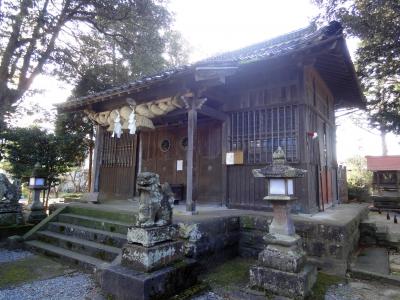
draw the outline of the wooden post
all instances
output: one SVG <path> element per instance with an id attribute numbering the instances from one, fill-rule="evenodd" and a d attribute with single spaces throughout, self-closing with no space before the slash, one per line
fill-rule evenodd
<path id="1" fill-rule="evenodd" d="M 91 137 L 89 147 L 89 162 L 88 179 L 88 191 L 90 192 L 94 192 L 90 189 L 92 189 L 92 175 L 93 155 L 93 140 Z"/>
<path id="2" fill-rule="evenodd" d="M 227 175 L 228 169 L 226 163 L 226 154 L 228 150 L 228 141 L 229 123 L 230 122 L 226 121 L 222 123 L 221 127 L 221 152 L 222 158 L 221 162 L 222 166 L 222 193 L 221 206 L 226 205 L 227 207 L 228 203 L 228 197 L 227 193 L 228 185 Z"/>
<path id="3" fill-rule="evenodd" d="M 195 214 L 196 212 L 196 200 L 197 196 L 196 185 L 197 181 L 196 179 L 195 156 L 195 149 L 197 142 L 197 111 L 195 107 L 192 102 L 188 111 L 188 137 L 187 160 L 187 165 L 186 196 L 186 211 Z"/>
<path id="4" fill-rule="evenodd" d="M 99 190 L 99 177 L 102 152 L 103 144 L 103 129 L 98 124 L 96 127 L 96 132 L 93 162 L 92 175 L 92 180 L 90 188 L 91 193 L 92 192 L 98 192 Z"/>

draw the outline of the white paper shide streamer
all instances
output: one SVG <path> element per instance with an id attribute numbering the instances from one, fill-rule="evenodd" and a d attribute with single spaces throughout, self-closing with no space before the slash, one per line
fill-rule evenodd
<path id="1" fill-rule="evenodd" d="M 136 121 L 135 112 L 133 109 L 131 113 L 129 116 L 128 125 L 129 133 L 131 134 L 135 134 L 136 132 Z"/>
<path id="2" fill-rule="evenodd" d="M 122 128 L 120 115 L 118 111 L 117 110 L 117 115 L 114 121 L 114 127 L 112 137 L 117 136 L 117 138 L 120 138 L 122 134 Z"/>

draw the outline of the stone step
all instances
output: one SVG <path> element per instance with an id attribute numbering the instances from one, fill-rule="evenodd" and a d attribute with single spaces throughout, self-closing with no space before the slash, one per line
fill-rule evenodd
<path id="1" fill-rule="evenodd" d="M 50 222 L 48 225 L 47 230 L 53 232 L 66 235 L 71 236 L 82 239 L 99 243 L 110 246 L 121 248 L 127 241 L 127 235 L 113 232 L 109 232 L 97 229 L 79 226 L 66 223 L 58 222 Z"/>
<path id="2" fill-rule="evenodd" d="M 75 252 L 49 244 L 36 240 L 29 241 L 25 241 L 25 246 L 29 249 L 35 252 L 47 255 L 51 257 L 59 258 L 72 264 L 88 270 L 93 271 L 98 268 L 103 268 L 109 265 L 109 264 L 99 259 L 89 256 Z"/>
<path id="3" fill-rule="evenodd" d="M 128 228 L 132 226 L 132 224 L 124 222 L 105 219 L 80 215 L 68 213 L 63 213 L 58 216 L 58 222 L 71 224 L 89 228 L 118 233 L 126 235 L 128 230 Z"/>
<path id="4" fill-rule="evenodd" d="M 67 207 L 66 212 L 67 213 L 84 216 L 88 217 L 92 217 L 102 219 L 121 222 L 131 224 L 136 223 L 137 213 L 130 211 L 115 211 L 94 206 L 94 207 L 83 206 L 77 205 L 71 205 Z"/>
<path id="5" fill-rule="evenodd" d="M 353 268 L 359 270 L 387 275 L 388 275 L 390 271 L 389 264 L 389 259 L 388 250 L 384 248 L 378 247 L 369 247 L 362 250 L 358 256 L 356 260 Z"/>
<path id="6" fill-rule="evenodd" d="M 37 232 L 37 239 L 42 242 L 46 243 L 62 248 L 82 254 L 94 257 L 101 260 L 110 262 L 116 258 L 122 251 L 118 248 L 101 244 L 94 242 L 81 239 L 57 233 L 51 232 L 46 230 Z"/>

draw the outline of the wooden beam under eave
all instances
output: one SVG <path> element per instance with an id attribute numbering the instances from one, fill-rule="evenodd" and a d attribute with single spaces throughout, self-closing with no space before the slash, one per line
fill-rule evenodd
<path id="1" fill-rule="evenodd" d="M 223 121 L 223 122 L 227 120 L 228 119 L 228 115 L 223 112 L 222 112 L 207 105 L 202 105 L 201 109 L 200 107 L 199 113 L 200 113 L 207 116 L 217 120 Z"/>

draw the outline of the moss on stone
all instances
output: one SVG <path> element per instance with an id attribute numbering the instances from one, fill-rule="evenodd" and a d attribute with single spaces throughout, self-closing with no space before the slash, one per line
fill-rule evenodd
<path id="1" fill-rule="evenodd" d="M 71 213 L 83 216 L 92 217 L 103 219 L 111 220 L 121 222 L 127 223 L 132 224 L 130 223 L 135 223 L 136 219 L 136 214 L 129 212 L 110 211 L 99 209 L 88 208 L 80 206 L 68 206 L 67 211 L 69 213 Z"/>
<path id="2" fill-rule="evenodd" d="M 254 220 L 252 216 L 241 216 L 240 220 L 241 224 L 241 227 L 244 229 L 253 229 L 254 227 Z"/>
<path id="3" fill-rule="evenodd" d="M 100 251 L 96 253 L 95 256 L 97 258 L 101 260 L 106 261 L 107 259 L 107 253 L 104 251 Z"/>
<path id="4" fill-rule="evenodd" d="M 112 246 L 116 246 L 116 244 L 115 240 L 111 237 L 107 237 L 104 242 L 105 245 Z M 97 235 L 95 235 L 95 240 L 97 240 Z"/>
<path id="5" fill-rule="evenodd" d="M 181 268 L 187 265 L 187 262 L 184 260 L 180 260 L 176 262 L 173 264 L 173 267 L 179 269 L 177 268 Z"/>
<path id="6" fill-rule="evenodd" d="M 312 290 L 311 295 L 306 299 L 311 300 L 321 300 L 325 299 L 325 295 L 329 287 L 336 285 L 340 283 L 344 283 L 346 281 L 345 278 L 340 277 L 333 275 L 325 274 L 327 273 L 318 272 L 317 280 Z"/>
<path id="7" fill-rule="evenodd" d="M 203 282 L 195 285 L 185 290 L 177 295 L 176 295 L 169 299 L 172 300 L 185 300 L 190 299 L 194 296 L 201 293 L 210 288 L 209 287 L 206 283 Z"/>
<path id="8" fill-rule="evenodd" d="M 30 282 L 35 280 L 46 279 L 62 275 L 69 269 L 62 265 L 49 259 L 39 256 L 34 256 L 24 259 L 18 260 L 13 262 L 3 263 L 0 264 L 0 289 L 25 283 Z"/>
<path id="9" fill-rule="evenodd" d="M 239 286 L 247 283 L 249 279 L 249 270 L 250 266 L 254 264 L 255 260 L 251 259 L 239 258 L 235 258 L 211 270 L 207 273 L 203 279 L 205 283 L 209 284 L 212 287 L 220 287 Z"/>

